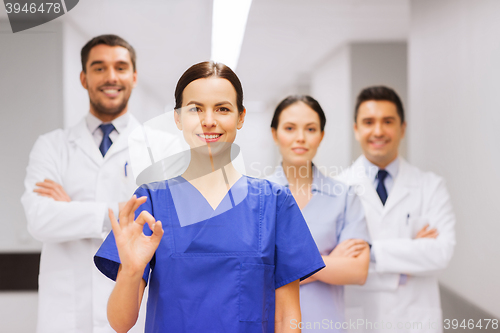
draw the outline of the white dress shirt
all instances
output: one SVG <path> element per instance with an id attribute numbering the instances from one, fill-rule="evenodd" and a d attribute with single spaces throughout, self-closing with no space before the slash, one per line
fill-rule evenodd
<path id="1" fill-rule="evenodd" d="M 399 170 L 399 157 L 398 157 L 393 161 L 385 168 L 384 168 L 388 173 L 387 177 L 385 178 L 384 183 L 388 197 L 394 184 L 394 181 L 398 174 Z M 378 177 L 378 172 L 380 169 L 379 167 L 372 163 L 363 155 L 362 157 L 367 177 L 371 180 L 373 184 L 375 189 L 377 188 L 379 182 Z"/>
<path id="2" fill-rule="evenodd" d="M 104 122 L 99 119 L 95 116 L 89 112 L 86 117 L 86 122 L 87 126 L 98 148 L 99 148 L 103 138 L 103 133 L 99 126 L 104 123 Z M 130 115 L 127 113 L 118 117 L 111 122 L 115 128 L 109 135 L 112 142 L 116 142 L 119 136 L 126 128 L 128 124 Z M 119 209 L 119 203 L 115 202 L 116 203 L 109 203 L 108 207 L 112 209 L 116 217 L 118 217 Z M 107 230 L 111 228 L 111 223 L 107 214 L 106 213 L 104 224 L 104 228 Z"/>
<path id="3" fill-rule="evenodd" d="M 87 127 L 92 135 L 96 144 L 98 148 L 101 143 L 103 138 L 103 134 L 99 127 L 103 122 L 99 119 L 89 112 L 87 115 L 86 120 Z M 129 114 L 125 113 L 124 115 L 118 117 L 110 122 L 114 125 L 115 129 L 111 132 L 109 136 L 112 142 L 114 142 L 118 139 L 119 135 L 127 126 L 129 119 Z"/>

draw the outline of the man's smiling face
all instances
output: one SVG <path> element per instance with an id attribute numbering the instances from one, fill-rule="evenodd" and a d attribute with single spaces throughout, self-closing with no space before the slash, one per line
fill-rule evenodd
<path id="1" fill-rule="evenodd" d="M 90 111 L 99 118 L 108 118 L 112 120 L 127 111 L 127 104 L 131 94 L 132 90 L 135 86 L 137 81 L 137 74 L 134 69 L 129 52 L 126 48 L 119 46 L 110 46 L 101 44 L 91 48 L 86 66 L 86 71 L 81 73 L 81 82 L 84 88 L 88 90 L 90 102 Z"/>
<path id="2" fill-rule="evenodd" d="M 385 168 L 389 164 L 398 156 L 398 152 L 399 144 L 405 133 L 406 123 L 402 123 L 395 104 L 389 101 L 381 100 L 369 100 L 360 104 L 358 111 L 356 122 L 354 125 L 356 139 L 359 141 L 364 154 L 368 160 L 381 168 Z"/>

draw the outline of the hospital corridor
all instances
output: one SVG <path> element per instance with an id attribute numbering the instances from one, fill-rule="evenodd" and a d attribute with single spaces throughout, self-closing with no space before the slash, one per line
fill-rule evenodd
<path id="1" fill-rule="evenodd" d="M 0 171 L 5 177 L 0 188 L 0 333 L 226 332 L 500 332 L 500 249 L 497 238 L 500 234 L 500 117 L 498 95 L 500 88 L 500 1 L 490 0 L 63 0 L 51 3 L 41 0 L 5 0 L 0 12 Z"/>

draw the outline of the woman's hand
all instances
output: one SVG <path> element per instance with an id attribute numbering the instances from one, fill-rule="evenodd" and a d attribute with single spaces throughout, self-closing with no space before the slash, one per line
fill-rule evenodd
<path id="1" fill-rule="evenodd" d="M 119 211 L 120 224 L 116 219 L 112 210 L 109 208 L 109 216 L 112 226 L 114 235 L 120 258 L 121 264 L 118 272 L 115 286 L 110 296 L 108 303 L 108 320 L 112 328 L 117 332 L 128 332 L 135 324 L 137 320 L 140 306 L 146 284 L 142 277 L 145 268 L 153 256 L 159 244 L 163 234 L 162 226 L 160 221 L 155 221 L 154 217 L 146 211 L 142 212 L 134 222 L 135 213 L 136 209 L 141 205 L 146 202 L 147 197 L 138 198 L 134 195 Z M 143 227 L 146 222 L 154 233 L 150 236 L 146 236 L 143 232 Z"/>
<path id="2" fill-rule="evenodd" d="M 142 274 L 146 266 L 152 258 L 159 244 L 163 234 L 162 225 L 160 221 L 155 221 L 154 217 L 147 211 L 142 211 L 136 220 L 134 220 L 136 209 L 141 205 L 146 202 L 147 197 L 138 198 L 134 195 L 124 206 L 119 213 L 119 224 L 116 219 L 112 210 L 109 208 L 109 216 L 113 230 L 121 262 L 122 273 L 135 274 Z M 154 233 L 150 236 L 146 236 L 143 232 L 144 223 L 148 223 L 149 227 Z"/>
<path id="3" fill-rule="evenodd" d="M 329 256 L 334 257 L 357 258 L 355 257 L 359 256 L 368 245 L 365 240 L 359 239 L 349 239 L 344 241 L 337 245 L 329 255 Z"/>

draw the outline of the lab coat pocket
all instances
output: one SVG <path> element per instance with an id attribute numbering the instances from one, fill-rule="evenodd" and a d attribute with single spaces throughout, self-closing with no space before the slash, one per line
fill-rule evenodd
<path id="1" fill-rule="evenodd" d="M 74 272 L 69 270 L 54 272 L 44 272 L 39 275 L 39 327 L 43 327 L 48 332 L 68 332 L 76 330 L 75 288 Z"/>
<path id="2" fill-rule="evenodd" d="M 267 322 L 271 311 L 273 311 L 274 289 L 274 265 L 256 264 L 243 263 L 240 268 L 239 285 L 239 321 L 252 322 Z"/>
<path id="3" fill-rule="evenodd" d="M 407 219 L 406 227 L 406 231 L 404 236 L 409 238 L 414 239 L 418 233 L 423 227 L 429 223 L 429 219 L 425 217 L 419 216 L 409 216 Z"/>

